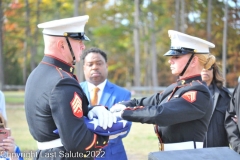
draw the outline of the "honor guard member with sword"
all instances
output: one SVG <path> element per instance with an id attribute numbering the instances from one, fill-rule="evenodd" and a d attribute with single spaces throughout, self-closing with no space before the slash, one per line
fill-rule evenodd
<path id="1" fill-rule="evenodd" d="M 160 150 L 164 151 L 173 150 L 193 149 L 198 148 L 203 148 L 203 143 L 213 108 L 213 104 L 210 92 L 205 82 L 202 81 L 201 74 L 202 69 L 209 69 L 215 61 L 215 58 L 209 54 L 209 48 L 215 47 L 215 45 L 205 40 L 175 31 L 171 30 L 168 31 L 171 41 L 171 49 L 163 55 L 171 57 L 169 59 L 170 68 L 173 74 L 179 77 L 176 83 L 174 83 L 167 87 L 162 93 L 158 93 L 151 96 L 120 103 L 114 106 L 109 110 L 125 120 L 144 123 L 153 124 L 160 143 Z"/>
<path id="2" fill-rule="evenodd" d="M 105 153 L 95 152 L 108 144 L 109 136 L 99 136 L 88 129 L 84 122 L 84 117 L 91 113 L 91 115 L 98 117 L 98 124 L 105 129 L 112 126 L 113 123 L 116 122 L 116 117 L 103 106 L 92 107 L 88 108 L 89 103 L 74 73 L 74 66 L 75 62 L 79 62 L 82 52 L 85 48 L 83 41 L 89 41 L 89 39 L 84 33 L 84 27 L 89 18 L 90 17 L 86 15 L 77 17 L 62 19 L 39 24 L 38 27 L 43 29 L 43 35 L 45 47 L 44 52 L 45 54 L 42 60 L 29 76 L 26 83 L 25 94 L 25 104 L 26 116 L 30 132 L 33 137 L 37 142 L 38 149 L 35 159 L 52 159 L 63 160 L 77 159 L 79 160 L 87 158 L 92 159 Z M 57 127 L 59 131 L 59 134 L 52 133 Z M 95 155 L 95 153 L 99 153 L 99 155 Z"/>

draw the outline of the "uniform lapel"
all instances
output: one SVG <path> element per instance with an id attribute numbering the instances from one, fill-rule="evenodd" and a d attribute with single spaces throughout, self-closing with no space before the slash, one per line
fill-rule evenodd
<path id="1" fill-rule="evenodd" d="M 214 95 L 213 99 L 214 97 L 213 108 L 212 115 L 216 107 L 217 101 L 219 97 L 220 92 L 217 86 L 214 84 L 214 93 L 213 97 Z"/>
<path id="2" fill-rule="evenodd" d="M 86 81 L 82 83 L 81 86 L 83 90 L 86 95 L 89 102 L 90 102 L 90 94 L 89 94 L 87 82 Z"/>

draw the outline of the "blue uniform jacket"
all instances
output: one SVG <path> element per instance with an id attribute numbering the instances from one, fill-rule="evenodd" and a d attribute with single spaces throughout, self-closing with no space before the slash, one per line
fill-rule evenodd
<path id="1" fill-rule="evenodd" d="M 122 118 L 134 122 L 138 122 L 150 124 L 156 124 L 155 129 L 159 139 L 160 143 L 174 143 L 191 141 L 198 142 L 203 142 L 205 137 L 211 116 L 213 108 L 213 103 L 210 92 L 204 81 L 201 81 L 201 75 L 198 75 L 187 77 L 184 79 L 180 79 L 175 83 L 169 86 L 161 93 L 157 93 L 151 96 L 138 99 L 133 99 L 127 102 L 120 102 L 125 105 L 129 106 L 122 114 Z"/>
<path id="2" fill-rule="evenodd" d="M 108 81 L 107 81 L 106 85 L 105 85 L 103 93 L 99 104 L 108 107 L 109 109 L 115 104 L 122 101 L 130 100 L 131 96 L 131 93 L 127 90 L 112 83 Z M 122 138 L 124 138 L 128 133 L 126 134 L 110 141 L 106 147 L 104 147 L 105 153 L 105 158 L 101 158 L 101 160 L 126 160 L 127 158 L 125 150 L 122 142 Z M 88 99 L 89 100 L 90 100 L 90 96 L 88 90 L 87 82 L 85 81 L 86 82 L 81 82 L 80 84 Z M 99 159 L 97 158 L 96 158 L 97 160 Z"/>

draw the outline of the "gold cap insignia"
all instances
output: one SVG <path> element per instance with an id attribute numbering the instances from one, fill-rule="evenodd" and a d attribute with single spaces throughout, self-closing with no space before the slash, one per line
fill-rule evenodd
<path id="1" fill-rule="evenodd" d="M 182 79 L 181 84 L 185 84 L 185 80 L 183 80 Z"/>

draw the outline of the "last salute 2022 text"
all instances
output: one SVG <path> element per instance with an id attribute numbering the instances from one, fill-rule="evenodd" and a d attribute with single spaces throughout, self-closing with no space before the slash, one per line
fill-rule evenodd
<path id="1" fill-rule="evenodd" d="M 58 157 L 61 158 L 100 158 L 105 156 L 105 151 L 101 150 L 99 151 L 86 151 L 85 153 L 79 152 L 71 152 L 71 151 L 69 152 L 59 151 L 59 153 L 55 152 L 48 152 L 40 155 L 41 157 L 50 158 Z"/>

